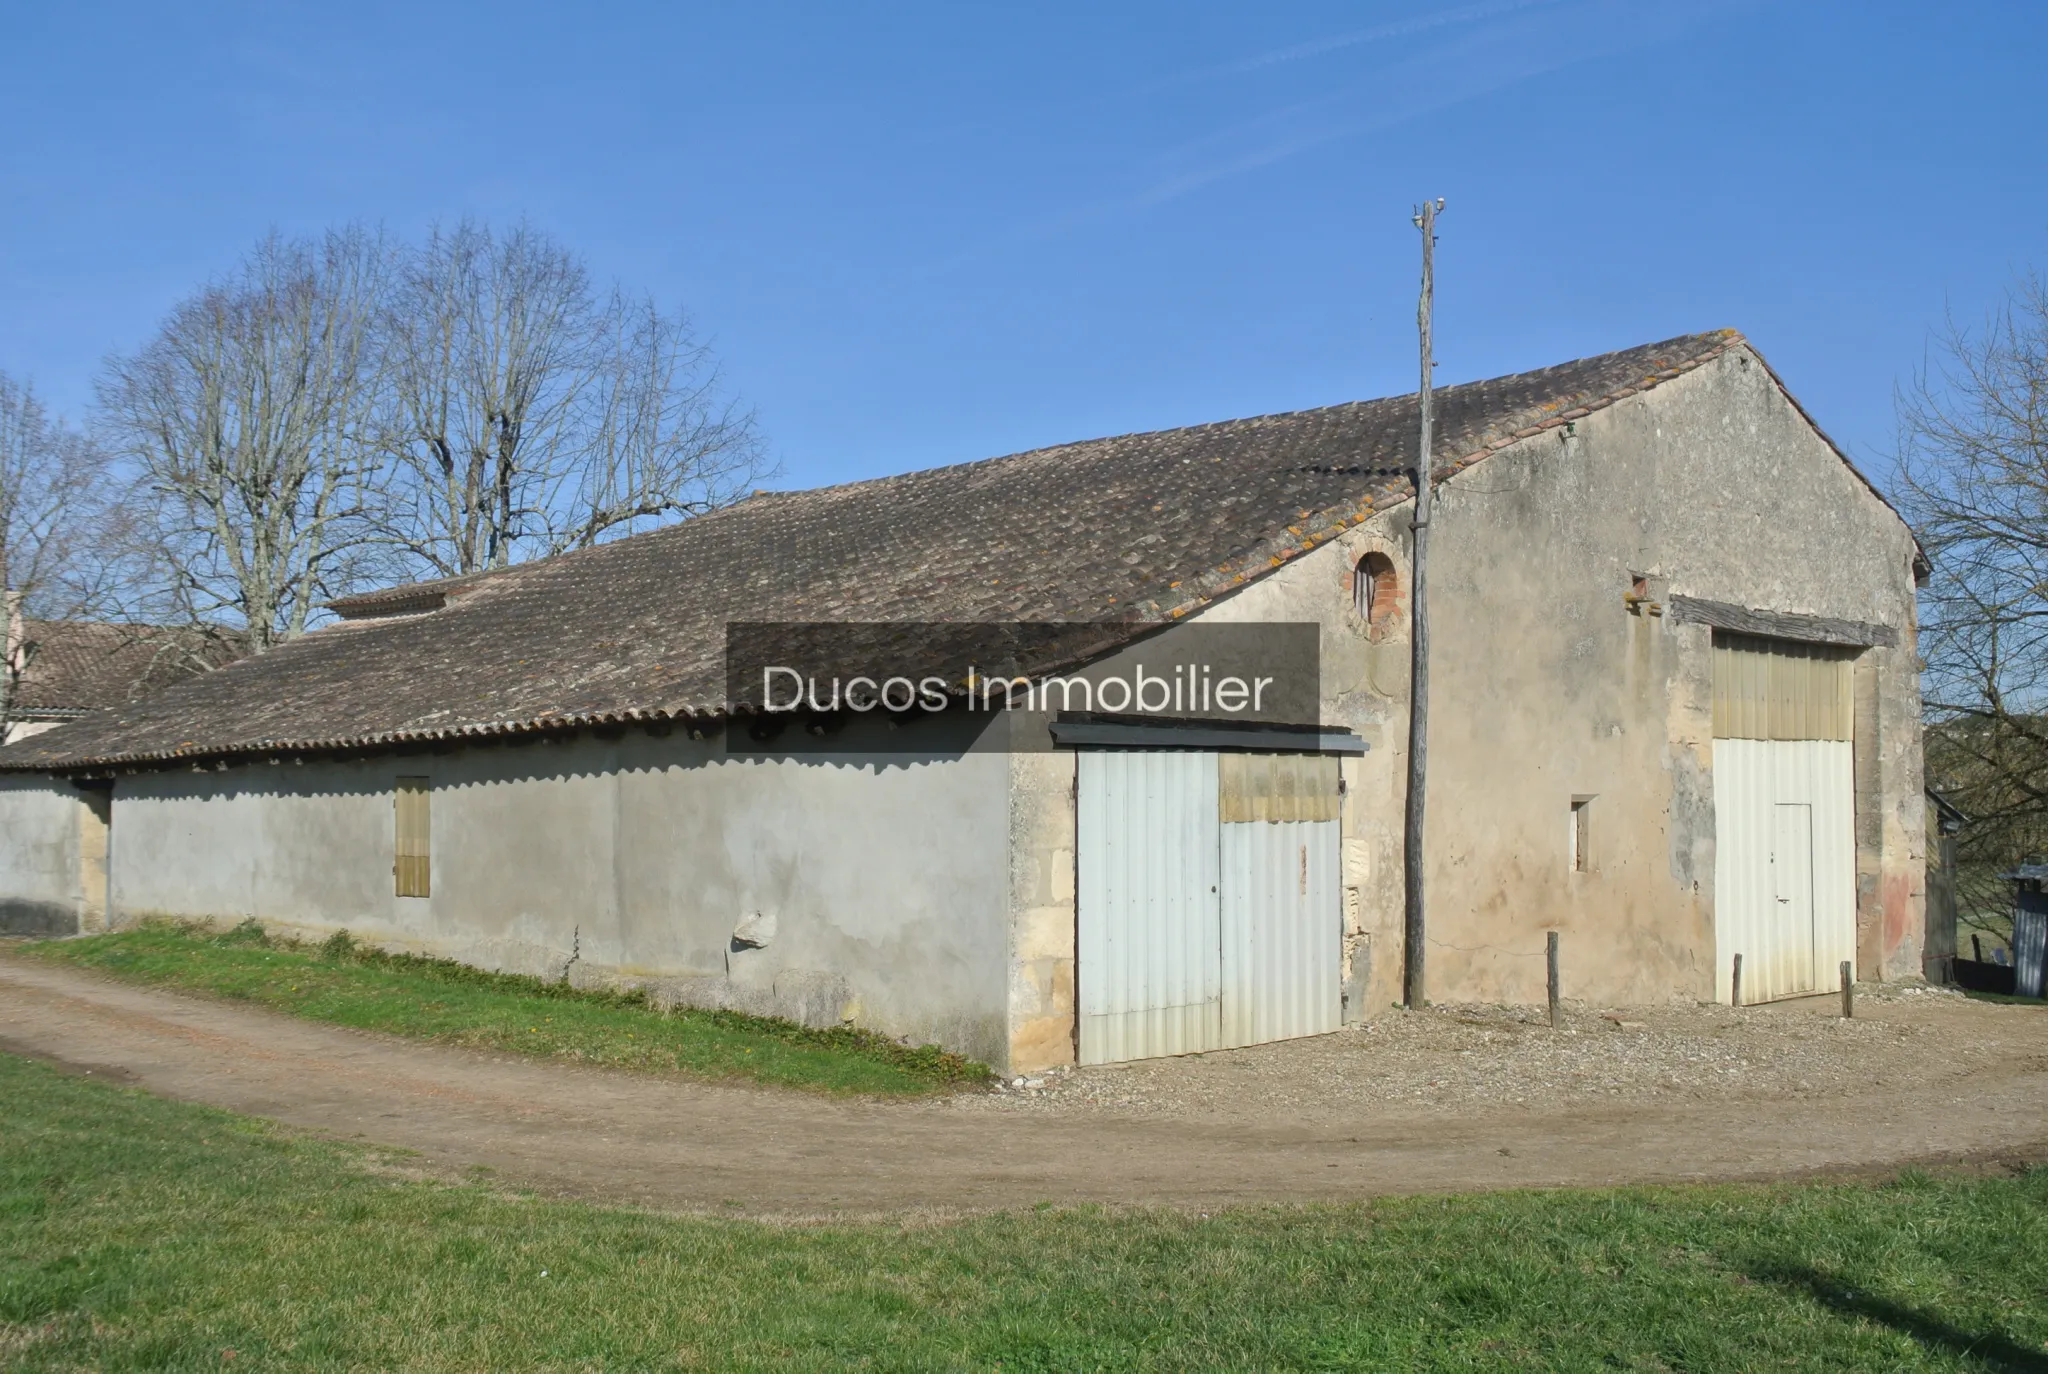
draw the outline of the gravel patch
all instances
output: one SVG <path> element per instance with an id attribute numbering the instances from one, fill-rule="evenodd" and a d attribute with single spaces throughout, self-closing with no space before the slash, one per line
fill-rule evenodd
<path id="1" fill-rule="evenodd" d="M 955 1111 L 1008 1113 L 1059 1112 L 1249 1119 L 1347 1114 L 1361 1107 L 1556 1107 L 1611 1102 L 1815 1099 L 1957 1079 L 1999 1055 L 2038 1054 L 2042 1009 L 1976 1003 L 1950 990 L 1902 985 L 1858 987 L 1856 1019 L 1844 1021 L 1832 996 L 1740 1009 L 1698 1003 L 1616 1009 L 1568 1006 L 1561 1029 L 1552 1030 L 1541 1008 L 1454 1005 L 1391 1013 L 1334 1034 L 1235 1050 L 1051 1073 L 1006 1084 L 997 1093 L 954 1099 Z"/>

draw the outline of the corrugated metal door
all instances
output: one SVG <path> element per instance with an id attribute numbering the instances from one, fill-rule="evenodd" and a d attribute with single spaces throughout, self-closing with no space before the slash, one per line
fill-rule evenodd
<path id="1" fill-rule="evenodd" d="M 1224 1042 L 1236 1046 L 1331 1032 L 1341 1024 L 1341 909 L 1339 860 L 1337 765 L 1335 757 L 1274 754 L 1223 754 L 1218 759 L 1221 858 Z"/>
<path id="2" fill-rule="evenodd" d="M 1096 1064 L 1201 1051 L 1221 1045 L 1221 959 L 1216 754 L 1187 751 L 1103 750 L 1080 753 L 1077 804 L 1077 938 L 1080 1062 Z"/>
<path id="3" fill-rule="evenodd" d="M 1743 955 L 1743 1002 L 1750 1003 L 1829 991 L 1839 962 L 1855 957 L 1854 797 L 1850 653 L 1821 647 L 1779 644 L 1716 633 L 1713 769 L 1716 812 L 1715 910 L 1717 999 L 1731 1000 L 1733 955 Z"/>
<path id="4" fill-rule="evenodd" d="M 1764 975 L 1784 992 L 1821 990 L 1815 965 L 1812 854 L 1812 804 L 1777 802 L 1775 808 L 1771 862 L 1775 911 L 1772 919 L 1778 934 L 1773 950 L 1781 967 Z"/>
<path id="5" fill-rule="evenodd" d="M 2023 892 L 2021 906 L 2015 911 L 2012 950 L 2016 995 L 2041 998 L 2048 987 L 2048 913 L 2038 909 L 2038 899 L 2027 901 L 2033 894 Z"/>
<path id="6" fill-rule="evenodd" d="M 1081 1063 L 1094 1064 L 1202 1051 L 1337 1030 L 1341 1020 L 1341 921 L 1337 765 L 1333 756 L 1090 749 L 1079 755 L 1077 811 L 1078 970 Z"/>
<path id="7" fill-rule="evenodd" d="M 1733 954 L 1743 954 L 1743 1001 L 1750 1003 L 1831 990 L 1838 962 L 1855 957 L 1853 753 L 1849 742 L 1719 739 L 1714 742 L 1716 830 L 1715 898 L 1718 1000 L 1730 1000 Z"/>

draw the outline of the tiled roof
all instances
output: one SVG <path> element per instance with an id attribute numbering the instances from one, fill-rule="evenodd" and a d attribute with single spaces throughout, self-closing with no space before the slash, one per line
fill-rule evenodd
<path id="1" fill-rule="evenodd" d="M 27 619 L 21 622 L 25 668 L 10 707 L 18 713 L 48 716 L 87 711 L 123 704 L 235 658 L 240 650 L 233 639 L 153 626 L 110 623 Z"/>
<path id="2" fill-rule="evenodd" d="M 1417 420 L 1414 395 L 1073 444 L 813 491 L 762 495 L 671 527 L 479 578 L 384 592 L 340 604 L 347 620 L 220 671 L 0 749 L 0 769 L 76 768 L 184 758 L 253 756 L 717 713 L 724 707 L 724 625 L 729 620 L 1128 620 L 1133 630 L 1185 614 L 1412 495 L 1406 478 L 1388 474 L 1410 461 Z M 1510 443 L 1681 375 L 1741 341 L 1732 330 L 1675 339 L 1512 376 L 1437 391 L 1437 472 L 1446 476 Z"/>
<path id="3" fill-rule="evenodd" d="M 346 620 L 373 618 L 437 610 L 471 592 L 488 580 L 510 574 L 514 568 L 489 570 L 424 582 L 409 584 L 348 596 L 329 603 L 328 607 Z"/>

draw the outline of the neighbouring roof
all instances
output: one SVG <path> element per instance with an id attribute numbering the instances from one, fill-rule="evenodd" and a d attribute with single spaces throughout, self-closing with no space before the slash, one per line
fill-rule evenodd
<path id="1" fill-rule="evenodd" d="M 346 620 L 369 619 L 437 610 L 477 589 L 491 579 L 513 573 L 515 568 L 502 568 L 410 584 L 348 596 L 329 603 L 328 607 Z"/>
<path id="2" fill-rule="evenodd" d="M 725 705 L 724 657 L 726 621 L 1127 621 L 1131 636 L 1199 607 L 1413 494 L 1397 470 L 1409 460 L 1418 422 L 1414 395 L 1063 445 L 1017 455 L 816 490 L 768 494 L 663 529 L 492 574 L 391 590 L 336 603 L 344 620 L 265 654 L 1 749 L 0 769 L 75 769 L 193 758 L 245 757 L 720 713 Z M 1685 337 L 1436 392 L 1437 471 L 1448 475 L 1515 441 L 1676 377 L 1743 342 L 1733 330 Z"/>
<path id="3" fill-rule="evenodd" d="M 186 629 L 104 622 L 29 620 L 22 620 L 20 648 L 25 664 L 8 709 L 15 715 L 51 719 L 121 705 L 235 659 L 241 652 L 238 637 Z"/>

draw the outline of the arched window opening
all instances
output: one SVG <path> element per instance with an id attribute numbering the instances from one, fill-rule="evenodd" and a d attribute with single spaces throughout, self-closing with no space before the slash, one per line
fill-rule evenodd
<path id="1" fill-rule="evenodd" d="M 1399 580 L 1393 561 L 1386 553 L 1369 552 L 1358 562 L 1353 579 L 1355 609 L 1374 639 L 1383 636 L 1398 622 L 1400 603 Z"/>

